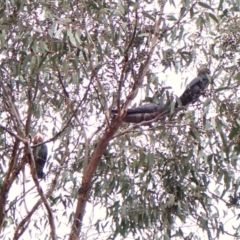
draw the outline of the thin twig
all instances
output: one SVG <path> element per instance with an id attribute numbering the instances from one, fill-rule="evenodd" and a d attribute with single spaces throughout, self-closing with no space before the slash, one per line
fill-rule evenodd
<path id="1" fill-rule="evenodd" d="M 0 128 L 4 130 L 10 134 L 10 135 L 24 143 L 28 142 L 27 141 L 27 140 L 21 137 L 10 130 L 6 127 L 1 124 L 0 123 Z"/>
<path id="2" fill-rule="evenodd" d="M 122 88 L 124 82 L 124 78 L 126 71 L 127 66 L 129 63 L 129 51 L 134 41 L 136 34 L 137 27 L 138 21 L 138 14 L 137 9 L 136 7 L 135 14 L 135 24 L 134 29 L 131 40 L 130 40 L 128 45 L 125 51 L 124 56 L 124 63 L 123 67 L 119 81 L 118 87 L 117 100 L 117 109 L 120 109 L 120 103 Z"/>

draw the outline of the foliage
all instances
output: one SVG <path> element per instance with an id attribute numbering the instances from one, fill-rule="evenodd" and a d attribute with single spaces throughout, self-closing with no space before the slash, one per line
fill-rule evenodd
<path id="1" fill-rule="evenodd" d="M 0 56 L 1 60 L 0 83 L 1 152 L 0 177 L 1 185 L 0 208 L 1 238 L 19 239 L 29 235 L 35 239 L 77 239 L 76 227 L 80 233 L 80 239 L 113 239 L 117 237 L 139 239 L 202 239 L 203 234 L 208 239 L 219 239 L 223 237 L 239 238 L 239 229 L 237 209 L 240 203 L 238 155 L 240 151 L 239 91 L 240 71 L 239 42 L 239 1 L 170 1 L 166 2 L 144 1 L 27 1 L 10 0 L 0 4 Z M 134 99 L 136 105 L 141 101 L 158 102 L 160 98 L 174 102 L 174 93 L 165 85 L 173 76 L 179 83 L 182 77 L 194 78 L 196 70 L 203 64 L 207 64 L 211 70 L 213 82 L 207 94 L 196 103 L 166 119 L 146 125 L 142 124 L 132 125 L 121 123 L 126 109 Z M 31 146 L 31 136 L 40 131 L 45 137 L 50 153 L 45 169 L 46 174 L 45 180 L 37 181 Z M 81 222 L 85 210 L 88 214 L 91 205 L 95 216 L 89 222 L 86 218 Z M 110 113 L 111 108 L 119 108 L 119 113 L 114 120 Z M 100 217 L 97 213 L 101 208 L 105 211 Z"/>

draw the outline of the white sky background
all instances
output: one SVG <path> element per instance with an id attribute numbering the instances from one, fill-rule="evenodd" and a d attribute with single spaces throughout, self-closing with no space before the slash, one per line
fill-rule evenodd
<path id="1" fill-rule="evenodd" d="M 183 74 L 180 73 L 176 74 L 174 69 L 170 70 L 169 69 L 164 73 L 159 70 L 161 69 L 155 69 L 159 74 L 159 78 L 162 80 L 166 80 L 166 86 L 171 86 L 174 93 L 179 97 L 185 88 L 185 81 L 188 77 L 188 84 L 196 75 L 197 69 L 190 69 L 189 67 L 189 71 Z M 88 227 L 95 223 L 99 218 L 104 220 L 106 209 L 99 206 L 93 206 L 92 204 L 88 204 L 86 214 L 84 218 L 84 225 Z M 235 223 L 238 225 L 236 218 L 232 218 L 234 215 L 232 208 L 228 210 L 227 216 L 223 222 L 224 228 L 230 232 Z M 38 194 L 35 188 L 31 192 L 31 194 L 27 194 L 26 199 L 27 207 L 29 211 L 39 198 Z M 10 191 L 9 196 L 10 201 L 16 198 L 21 193 L 23 188 L 22 185 L 14 184 Z M 70 230 L 70 226 L 65 226 L 65 223 L 62 223 L 61 227 L 56 224 L 58 236 L 63 239 L 64 234 L 69 234 Z M 29 170 L 28 166 L 26 166 L 25 170 L 27 178 L 26 191 L 34 186 L 34 182 L 30 181 Z M 41 181 L 41 185 L 45 193 L 52 179 L 47 179 L 46 181 Z M 36 238 L 43 239 L 49 235 L 49 228 L 47 227 L 42 236 L 38 234 L 40 233 L 36 233 Z M 51 157 L 49 161 L 54 161 L 52 152 L 54 148 L 54 144 L 50 143 L 48 145 L 49 154 Z M 144 89 L 141 90 L 134 102 L 138 102 L 144 99 Z M 89 228 L 88 237 L 87 239 L 97 239 L 96 232 L 92 232 L 91 228 Z M 21 204 L 18 209 L 19 215 L 25 216 L 25 208 L 23 204 Z M 39 218 L 44 213 L 46 222 L 47 220 L 45 208 L 42 205 L 39 209 Z M 34 235 L 30 237 L 27 229 L 20 239 L 34 239 Z M 227 207 L 220 201 L 217 207 L 220 213 Z M 171 13 L 180 11 L 168 5 L 164 8 Z M 9 227 L 9 239 L 11 239 L 13 233 L 13 229 Z M 195 227 L 196 228 L 194 232 L 198 232 L 197 235 L 201 234 L 202 230 Z M 224 234 L 224 239 L 229 240 L 233 238 Z M 211 191 L 214 192 L 216 186 L 212 185 Z M 60 207 L 59 212 L 63 212 L 65 207 Z M 49 123 L 49 133 L 51 133 L 52 126 Z M 75 211 L 75 203 L 73 207 L 70 211 Z M 33 218 L 34 219 L 38 220 L 38 218 L 35 214 Z M 124 239 L 135 239 L 130 237 Z M 45 166 L 44 171 L 45 173 L 47 170 Z M 62 215 L 59 215 L 59 219 L 61 219 Z M 240 213 L 240 211 L 238 210 L 235 212 Z M 53 215 L 57 215 L 55 211 Z M 30 224 L 34 225 L 34 221 Z M 52 137 L 50 134 L 48 137 Z M 42 223 L 42 227 L 43 225 L 46 223 Z M 123 239 L 121 236 L 119 239 Z M 83 228 L 84 232 L 86 230 Z M 205 238 L 203 234 L 203 239 Z M 110 233 L 106 233 L 107 235 Z"/>

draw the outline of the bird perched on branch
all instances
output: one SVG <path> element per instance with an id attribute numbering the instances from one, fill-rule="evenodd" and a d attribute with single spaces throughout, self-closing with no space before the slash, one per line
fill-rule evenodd
<path id="1" fill-rule="evenodd" d="M 47 159 L 48 149 L 46 144 L 43 144 L 39 146 L 33 148 L 33 153 L 35 161 L 36 166 L 36 170 L 38 178 L 43 178 L 44 176 L 44 174 L 43 169 Z M 35 145 L 43 142 L 43 137 L 39 134 L 38 134 L 34 136 L 33 140 L 33 144 Z"/>
<path id="2" fill-rule="evenodd" d="M 139 123 L 144 121 L 148 121 L 156 118 L 156 120 L 161 119 L 167 115 L 171 115 L 171 104 L 169 101 L 165 104 L 161 103 L 161 104 L 150 103 L 135 108 L 131 108 L 126 111 L 126 115 L 123 119 L 124 122 L 133 123 Z M 202 67 L 198 72 L 198 73 L 197 77 L 192 80 L 188 85 L 184 92 L 180 97 L 181 105 L 184 106 L 197 101 L 201 95 L 203 95 L 210 82 L 210 76 L 207 74 L 210 74 L 210 70 L 206 67 Z M 175 113 L 180 110 L 179 109 L 179 104 L 180 103 L 176 102 L 175 107 Z M 111 112 L 115 115 L 117 114 L 117 110 L 111 110 Z M 159 116 L 158 118 L 156 117 Z"/>
<path id="3" fill-rule="evenodd" d="M 204 67 L 198 71 L 198 73 L 197 77 L 192 80 L 188 85 L 187 87 L 183 93 L 180 97 L 181 102 L 182 106 L 185 106 L 189 104 L 189 103 L 193 103 L 197 101 L 201 95 L 203 95 L 209 84 L 211 80 L 209 74 L 210 74 L 210 70 L 208 68 Z M 175 107 L 176 109 L 179 105 L 180 104 L 176 103 Z"/>
<path id="4" fill-rule="evenodd" d="M 149 103 L 135 108 L 131 108 L 127 110 L 126 114 L 123 120 L 124 122 L 133 123 L 139 123 L 144 121 L 148 121 L 153 119 L 159 116 L 159 118 L 166 114 L 164 105 L 162 104 Z M 116 115 L 117 114 L 117 110 L 111 110 L 112 113 Z"/>

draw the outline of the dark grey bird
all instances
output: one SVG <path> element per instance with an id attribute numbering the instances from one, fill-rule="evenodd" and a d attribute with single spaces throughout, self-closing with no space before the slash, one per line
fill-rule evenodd
<path id="1" fill-rule="evenodd" d="M 188 85 L 187 87 L 183 93 L 180 97 L 181 102 L 182 106 L 185 106 L 191 103 L 192 103 L 196 102 L 199 98 L 200 96 L 204 94 L 210 82 L 210 78 L 209 73 L 210 75 L 210 71 L 208 68 L 204 67 L 199 70 L 198 73 L 197 77 L 192 80 Z M 176 109 L 179 105 L 180 104 L 176 103 L 175 107 Z"/>
<path id="2" fill-rule="evenodd" d="M 148 121 L 156 118 L 156 120 L 162 119 L 167 116 L 165 115 L 170 115 L 171 113 L 171 102 L 168 101 L 166 104 L 160 103 L 162 104 L 157 104 L 153 103 L 145 104 L 141 106 L 135 108 L 131 108 L 127 110 L 126 114 L 123 120 L 124 122 L 133 123 L 139 123 L 144 121 Z M 210 74 L 210 70 L 208 68 L 204 67 L 198 71 L 198 73 L 197 77 L 192 80 L 188 85 L 184 92 L 183 93 L 180 97 L 181 105 L 184 106 L 197 101 L 201 95 L 203 95 L 210 82 L 210 76 L 207 74 Z M 175 113 L 180 110 L 178 102 L 176 102 L 175 107 Z M 115 115 L 117 114 L 117 110 L 111 110 L 111 112 Z M 156 117 L 159 116 L 158 118 Z"/>
<path id="3" fill-rule="evenodd" d="M 131 108 L 127 110 L 126 114 L 123 120 L 124 122 L 133 123 L 139 123 L 144 121 L 148 121 L 153 119 L 159 116 L 159 119 L 163 117 L 166 113 L 165 109 L 164 104 L 161 104 L 149 103 L 135 108 Z M 112 110 L 110 111 L 114 114 L 117 114 L 117 110 Z"/>
<path id="4" fill-rule="evenodd" d="M 46 162 L 47 161 L 48 149 L 46 144 L 43 144 L 39 146 L 33 148 L 33 153 L 35 161 L 36 166 L 36 170 L 38 178 L 40 178 L 40 179 L 44 177 L 44 174 L 43 169 Z M 39 134 L 38 134 L 34 137 L 33 142 L 34 146 L 35 145 L 43 142 L 43 139 L 41 135 Z"/>

